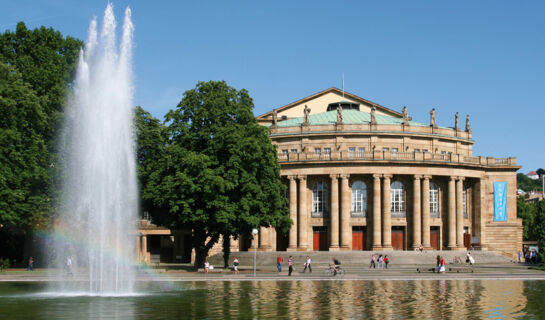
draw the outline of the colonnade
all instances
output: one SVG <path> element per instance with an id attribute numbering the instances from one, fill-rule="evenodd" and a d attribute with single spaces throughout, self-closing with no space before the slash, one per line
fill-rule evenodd
<path id="1" fill-rule="evenodd" d="M 351 250 L 352 242 L 351 207 L 351 190 L 349 186 L 350 174 L 330 174 L 329 200 L 329 224 L 327 225 L 329 234 L 329 251 Z M 372 204 L 372 214 L 367 216 L 367 223 L 368 229 L 372 234 L 372 242 L 370 248 L 374 250 L 392 250 L 392 221 L 390 188 L 393 175 L 389 174 L 373 174 L 372 193 L 368 193 L 368 204 Z M 289 181 L 289 207 L 290 217 L 294 223 L 289 232 L 289 240 L 288 251 L 303 251 L 312 250 L 312 244 L 308 244 L 310 226 L 311 210 L 308 206 L 307 196 L 310 191 L 308 187 L 306 175 L 291 175 L 287 177 Z M 430 236 L 430 185 L 431 175 L 412 175 L 412 212 L 406 211 L 407 215 L 412 213 L 412 223 L 406 224 L 408 228 L 412 228 L 412 239 L 408 239 L 413 248 L 423 247 L 427 249 L 431 249 Z M 465 177 L 449 176 L 447 199 L 448 205 L 447 220 L 446 231 L 442 234 L 448 238 L 448 248 L 452 250 L 464 249 L 463 183 Z M 265 249 L 273 247 L 266 241 L 260 241 L 260 248 Z M 269 239 L 266 228 L 262 228 L 263 236 Z"/>

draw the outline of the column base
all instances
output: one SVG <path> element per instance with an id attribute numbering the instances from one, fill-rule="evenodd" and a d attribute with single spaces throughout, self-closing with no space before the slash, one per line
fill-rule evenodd
<path id="1" fill-rule="evenodd" d="M 340 248 L 337 246 L 330 246 L 329 249 L 329 251 L 340 251 Z"/>
<path id="2" fill-rule="evenodd" d="M 431 247 L 431 245 L 425 246 L 427 245 L 423 245 L 424 247 L 424 251 L 433 251 L 437 249 Z"/>
<path id="3" fill-rule="evenodd" d="M 379 251 L 383 249 L 383 247 L 378 245 L 373 245 L 371 248 L 372 251 Z"/>
<path id="4" fill-rule="evenodd" d="M 307 247 L 300 247 L 295 251 L 309 251 Z"/>
<path id="5" fill-rule="evenodd" d="M 420 247 L 420 244 L 416 245 L 414 245 L 411 247 L 413 251 L 419 251 Z M 422 247 L 424 247 L 423 245 Z"/>
<path id="6" fill-rule="evenodd" d="M 392 246 L 390 245 L 384 245 L 382 249 L 382 251 L 392 251 L 394 250 Z"/>
<path id="7" fill-rule="evenodd" d="M 341 246 L 339 249 L 339 251 L 351 251 L 352 249 L 350 247 L 346 246 Z"/>
<path id="8" fill-rule="evenodd" d="M 291 252 L 298 251 L 296 247 L 288 247 L 286 250 L 286 251 Z"/>
<path id="9" fill-rule="evenodd" d="M 256 251 L 261 252 L 269 252 L 273 251 L 272 248 L 258 248 L 258 250 Z"/>
<path id="10" fill-rule="evenodd" d="M 448 250 L 455 251 L 459 248 L 455 245 L 448 245 Z"/>

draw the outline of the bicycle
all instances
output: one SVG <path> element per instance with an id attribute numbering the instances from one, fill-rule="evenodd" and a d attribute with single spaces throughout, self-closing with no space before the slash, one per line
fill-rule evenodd
<path id="1" fill-rule="evenodd" d="M 339 266 L 335 266 L 337 270 L 336 275 L 332 266 L 329 266 L 324 272 L 324 276 L 328 277 L 332 277 L 336 276 L 339 277 L 343 277 L 346 273 L 344 269 Z"/>

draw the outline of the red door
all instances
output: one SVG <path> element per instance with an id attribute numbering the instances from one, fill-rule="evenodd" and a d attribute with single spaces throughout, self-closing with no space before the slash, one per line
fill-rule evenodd
<path id="1" fill-rule="evenodd" d="M 439 245 L 440 243 L 439 241 L 440 237 L 440 233 L 438 228 L 436 229 L 432 228 L 430 231 L 430 242 L 431 246 L 434 250 L 438 250 L 440 249 Z"/>
<path id="2" fill-rule="evenodd" d="M 366 246 L 366 232 L 365 227 L 353 227 L 352 238 L 352 249 L 355 250 L 365 250 Z"/>
<path id="3" fill-rule="evenodd" d="M 316 251 L 327 251 L 328 249 L 328 241 L 327 228 L 325 227 L 314 227 L 313 230 L 313 250 Z"/>
<path id="4" fill-rule="evenodd" d="M 394 250 L 404 250 L 404 230 L 402 229 L 393 229 L 391 233 L 392 241 L 392 246 Z"/>
<path id="5" fill-rule="evenodd" d="M 471 235 L 468 233 L 464 233 L 464 246 L 465 246 L 467 250 L 471 250 Z"/>

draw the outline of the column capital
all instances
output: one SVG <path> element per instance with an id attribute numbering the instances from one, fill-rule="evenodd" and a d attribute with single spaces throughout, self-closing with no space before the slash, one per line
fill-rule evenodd
<path id="1" fill-rule="evenodd" d="M 455 176 L 450 176 L 449 179 L 450 177 L 450 181 L 454 181 L 458 178 Z"/>
<path id="2" fill-rule="evenodd" d="M 383 175 L 381 174 L 373 174 L 373 176 L 372 174 L 373 178 L 378 179 L 382 178 Z"/>
<path id="3" fill-rule="evenodd" d="M 295 175 L 289 175 L 286 177 L 290 180 L 294 180 L 298 177 Z"/>
<path id="4" fill-rule="evenodd" d="M 418 180 L 422 179 L 423 176 L 421 175 L 414 175 L 414 180 Z"/>
<path id="5" fill-rule="evenodd" d="M 463 182 L 465 179 L 465 177 L 459 176 L 458 175 L 457 180 L 458 180 Z"/>
<path id="6" fill-rule="evenodd" d="M 340 177 L 344 180 L 349 179 L 350 175 L 348 174 L 341 174 Z"/>
<path id="7" fill-rule="evenodd" d="M 390 179 L 394 176 L 391 174 L 385 174 L 383 175 L 384 179 Z"/>
<path id="8" fill-rule="evenodd" d="M 308 179 L 307 178 L 307 176 L 305 175 L 297 175 L 297 178 L 301 181 Z"/>
<path id="9" fill-rule="evenodd" d="M 426 180 L 431 180 L 432 179 L 432 175 L 423 175 L 423 179 Z"/>
<path id="10" fill-rule="evenodd" d="M 331 174 L 328 176 L 332 179 L 336 179 L 339 178 L 339 174 Z"/>

